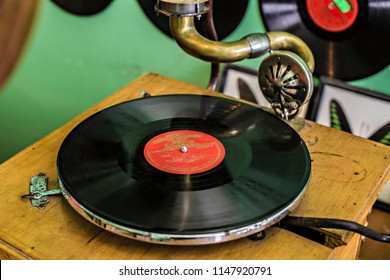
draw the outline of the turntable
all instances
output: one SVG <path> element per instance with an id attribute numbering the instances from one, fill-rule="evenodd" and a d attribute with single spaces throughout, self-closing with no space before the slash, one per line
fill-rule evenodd
<path id="1" fill-rule="evenodd" d="M 1 165 L 0 174 L 2 218 L 0 222 L 2 258 L 33 259 L 328 259 L 355 258 L 360 242 L 360 235 L 346 231 L 325 229 L 321 231 L 322 243 L 274 223 L 263 230 L 265 236 L 260 240 L 251 239 L 244 233 L 234 240 L 228 239 L 218 242 L 217 235 L 235 229 L 245 229 L 246 224 L 260 226 L 257 222 L 229 224 L 228 219 L 220 219 L 221 223 L 187 223 L 183 220 L 183 228 L 199 239 L 204 233 L 213 240 L 205 245 L 176 246 L 162 242 L 155 238 L 150 243 L 112 233 L 112 225 L 101 223 L 99 228 L 97 218 L 104 218 L 105 213 L 96 213 L 92 207 L 94 216 L 89 221 L 79 213 L 68 202 L 63 196 L 52 196 L 44 209 L 33 208 L 27 200 L 21 200 L 20 196 L 25 194 L 30 178 L 42 172 L 49 177 L 49 189 L 57 189 L 59 184 L 56 165 L 57 155 L 66 150 L 66 145 L 59 148 L 83 122 L 87 124 L 97 116 L 126 104 L 134 104 L 148 100 L 161 100 L 161 105 L 166 106 L 165 100 L 171 99 L 173 93 L 180 93 L 175 100 L 179 103 L 184 94 L 194 102 L 193 112 L 197 112 L 196 105 L 200 98 L 209 105 L 209 100 L 218 100 L 224 105 L 233 103 L 242 107 L 249 116 L 257 111 L 252 106 L 193 85 L 155 74 L 146 74 L 136 80 Z M 274 126 L 286 129 L 288 138 L 303 139 L 305 143 L 295 142 L 301 164 L 286 158 L 280 174 L 285 174 L 292 164 L 297 171 L 287 176 L 298 176 L 300 180 L 293 196 L 276 211 L 276 220 L 282 219 L 285 207 L 291 216 L 306 216 L 340 218 L 363 224 L 378 194 L 389 178 L 390 152 L 389 147 L 307 121 L 299 120 L 286 123 L 278 119 Z M 143 180 L 154 180 L 157 190 L 138 189 L 147 201 L 131 201 L 133 208 L 152 209 L 157 206 L 173 215 L 184 217 L 182 212 L 175 213 L 176 208 L 170 208 L 162 202 L 164 192 L 179 193 L 185 200 L 185 190 L 169 189 L 162 182 L 168 178 L 151 176 Z M 238 194 L 232 190 L 222 191 L 229 173 L 221 169 L 221 185 L 209 187 L 203 184 L 193 184 L 194 192 L 209 194 L 200 198 L 220 206 L 225 206 L 223 199 L 236 203 L 236 207 L 251 202 L 249 198 L 237 199 Z M 202 146 L 221 151 L 225 149 L 225 160 L 229 158 L 232 147 L 237 143 L 229 143 L 223 136 L 224 129 L 198 132 L 195 124 L 191 124 L 194 131 L 194 137 L 209 135 L 209 142 Z M 88 182 L 97 176 L 106 179 L 105 175 L 118 167 L 106 160 L 107 166 L 90 165 L 91 172 L 81 173 L 72 179 Z M 272 147 L 272 151 L 278 151 L 282 157 L 289 156 L 292 148 L 282 137 L 279 142 L 260 142 L 265 146 Z M 76 203 L 81 199 L 70 187 L 67 170 L 61 169 L 60 181 Z M 147 230 L 165 237 L 164 232 L 171 236 L 184 232 L 173 231 L 169 224 L 161 223 L 159 227 Z M 113 189 L 99 189 L 106 196 L 114 199 L 99 202 L 110 205 L 125 201 L 126 197 L 106 195 Z M 159 133 L 152 133 L 148 139 L 157 142 L 166 137 L 178 137 L 169 133 L 172 129 Z M 234 163 L 243 160 L 238 156 L 232 162 L 235 172 L 248 172 L 248 165 Z M 206 162 L 206 173 L 220 165 L 218 156 Z M 266 165 L 267 161 L 276 160 L 263 151 L 256 163 Z M 136 168 L 123 158 L 120 167 L 122 171 Z M 144 112 L 139 108 L 129 114 L 139 119 Z M 153 167 L 156 174 L 166 173 L 160 169 L 173 167 Z M 209 190 L 215 190 L 225 194 L 215 198 Z M 239 122 L 232 127 L 248 128 L 248 124 Z M 75 152 L 83 159 L 85 146 Z M 150 220 L 144 221 L 140 217 L 137 222 L 145 227 Z M 140 164 L 147 165 L 146 157 L 141 154 Z M 187 214 L 195 219 L 202 215 L 198 212 Z M 311 166 L 311 181 L 306 185 L 309 172 L 307 166 Z M 102 156 L 109 157 L 113 153 L 100 150 Z M 162 114 L 157 108 L 149 116 Z M 245 147 L 238 147 L 245 159 Z M 256 136 L 243 134 L 256 142 Z M 187 144 L 179 147 L 194 148 L 193 141 L 192 146 Z M 98 200 L 99 194 L 95 194 L 92 203 Z M 70 168 L 78 169 L 76 161 Z M 152 97 L 142 97 L 146 91 Z M 258 215 L 244 211 L 245 215 Z M 239 192 L 245 197 L 245 189 Z M 210 179 L 215 185 L 215 180 L 212 175 Z M 183 178 L 177 174 L 172 178 Z M 297 199 L 299 203 L 289 204 Z M 176 167 L 174 173 L 180 173 Z M 133 236 L 145 236 L 139 233 Z M 196 229 L 201 224 L 202 230 Z M 195 203 L 188 207 L 200 205 Z M 214 111 L 210 106 L 209 113 Z M 171 108 L 178 113 L 179 109 Z M 157 127 L 165 126 L 159 123 Z"/>

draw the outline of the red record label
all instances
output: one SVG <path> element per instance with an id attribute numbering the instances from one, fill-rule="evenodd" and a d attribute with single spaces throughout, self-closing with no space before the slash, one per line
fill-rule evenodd
<path id="1" fill-rule="evenodd" d="M 144 148 L 144 155 L 148 163 L 154 167 L 162 171 L 175 174 L 194 174 L 207 171 L 215 167 L 222 162 L 225 156 L 225 149 L 221 142 L 214 137 L 208 134 L 202 132 L 189 130 L 176 130 L 159 134 L 148 141 Z"/>
<path id="2" fill-rule="evenodd" d="M 310 17 L 317 26 L 327 31 L 332 32 L 340 32 L 344 31 L 350 27 L 355 21 L 358 15 L 358 5 L 357 0 L 306 0 L 306 4 L 308 12 Z"/>

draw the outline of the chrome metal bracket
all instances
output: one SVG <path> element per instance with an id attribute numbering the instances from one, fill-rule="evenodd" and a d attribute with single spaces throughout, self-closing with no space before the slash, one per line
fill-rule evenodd
<path id="1" fill-rule="evenodd" d="M 44 209 L 49 200 L 48 196 L 62 194 L 61 189 L 57 188 L 59 189 L 48 190 L 48 178 L 45 174 L 41 173 L 37 174 L 39 175 L 34 176 L 30 179 L 29 194 L 22 195 L 20 199 L 25 199 L 29 198 L 32 206 L 40 209 Z"/>
<path id="2" fill-rule="evenodd" d="M 201 15 L 206 13 L 209 11 L 209 7 L 208 0 L 157 0 L 155 7 L 156 12 L 168 16 L 196 16 L 200 17 Z"/>

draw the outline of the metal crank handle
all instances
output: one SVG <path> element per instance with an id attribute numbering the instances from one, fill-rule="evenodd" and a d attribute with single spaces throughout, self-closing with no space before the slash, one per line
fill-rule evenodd
<path id="1" fill-rule="evenodd" d="M 57 189 L 48 190 L 48 177 L 43 173 L 39 173 L 38 175 L 34 176 L 30 179 L 29 194 L 22 195 L 20 199 L 30 199 L 31 205 L 40 209 L 44 209 L 46 204 L 50 201 L 48 196 L 62 194 L 61 189 L 57 188 Z"/>
<path id="2" fill-rule="evenodd" d="M 55 195 L 62 194 L 61 189 L 54 189 L 52 190 L 51 190 L 40 192 L 39 191 L 24 195 L 21 196 L 22 199 L 28 199 L 26 198 L 33 199 L 39 199 L 45 196 Z"/>

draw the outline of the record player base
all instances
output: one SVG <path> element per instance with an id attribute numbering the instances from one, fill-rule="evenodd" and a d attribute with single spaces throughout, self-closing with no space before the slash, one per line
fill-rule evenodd
<path id="1" fill-rule="evenodd" d="M 58 188 L 56 159 L 59 147 L 66 136 L 78 123 L 94 113 L 117 103 L 139 97 L 145 91 L 152 95 L 179 93 L 208 94 L 213 95 L 217 94 L 200 87 L 155 74 L 145 74 L 69 122 L 0 165 L 0 259 L 7 259 L 244 259 L 356 259 L 359 251 L 361 240 L 359 235 L 340 230 L 323 229 L 324 242 L 319 243 L 308 238 L 279 227 L 273 226 L 265 230 L 266 236 L 263 240 L 255 241 L 245 238 L 218 244 L 195 246 L 172 246 L 147 243 L 118 236 L 100 228 L 86 220 L 74 210 L 62 196 L 53 196 L 45 209 L 41 210 L 31 206 L 28 200 L 21 200 L 20 196 L 28 192 L 30 178 L 40 173 L 45 173 L 49 178 L 49 189 Z M 307 121 L 301 120 L 291 124 L 297 130 L 308 146 L 312 159 L 312 175 L 310 183 L 300 204 L 290 215 L 298 216 L 336 218 L 351 220 L 364 224 L 374 202 L 390 177 L 390 148 L 383 145 Z"/>

